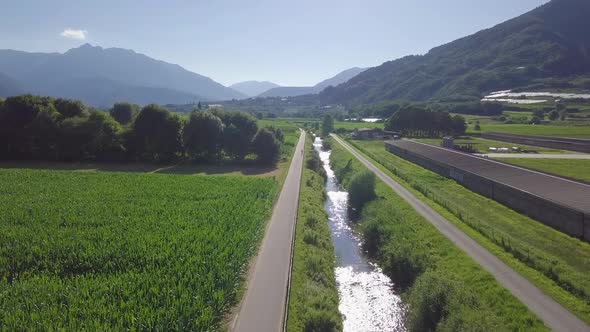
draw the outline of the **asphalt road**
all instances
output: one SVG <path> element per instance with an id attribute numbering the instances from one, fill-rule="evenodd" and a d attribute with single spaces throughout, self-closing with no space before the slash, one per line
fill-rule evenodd
<path id="1" fill-rule="evenodd" d="M 247 289 L 238 312 L 232 325 L 232 331 L 247 332 L 273 332 L 282 331 L 285 317 L 288 285 L 290 276 L 292 247 L 298 206 L 299 192 L 303 161 L 303 152 L 306 132 L 302 132 L 295 150 L 287 176 L 270 220 L 247 285 Z"/>
<path id="2" fill-rule="evenodd" d="M 336 140 L 379 178 L 392 189 L 444 235 L 485 269 L 502 285 L 507 289 L 543 321 L 546 326 L 555 331 L 590 331 L 589 326 L 541 291 L 535 286 L 473 240 L 450 222 L 444 218 L 402 186 L 387 175 L 357 152 L 337 136 L 332 135 Z"/>

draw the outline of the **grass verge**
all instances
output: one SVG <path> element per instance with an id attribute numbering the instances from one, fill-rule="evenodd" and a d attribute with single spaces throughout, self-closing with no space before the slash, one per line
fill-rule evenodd
<path id="1" fill-rule="evenodd" d="M 291 281 L 291 288 L 289 300 L 287 331 L 342 331 L 342 318 L 338 310 L 339 298 L 334 274 L 335 264 L 335 255 L 323 203 L 325 199 L 324 187 L 325 183 L 325 174 L 322 175 L 323 166 L 311 143 L 309 135 L 306 141 L 305 167 L 303 170 L 299 201 Z"/>
<path id="2" fill-rule="evenodd" d="M 376 192 L 378 197 L 366 205 L 362 210 L 359 221 L 359 229 L 363 237 L 366 250 L 375 257 L 385 273 L 401 288 L 404 301 L 409 304 L 407 316 L 407 327 L 414 331 L 424 331 L 428 330 L 447 331 L 467 330 L 474 331 L 491 331 L 546 330 L 545 326 L 522 304 L 476 263 L 441 234 L 407 203 L 381 181 L 377 180 Z M 346 186 L 354 174 L 366 170 L 362 164 L 340 145 L 335 142 L 331 156 L 331 164 L 341 184 Z"/>
<path id="3" fill-rule="evenodd" d="M 500 161 L 535 170 L 559 176 L 590 182 L 590 160 L 562 159 L 542 159 L 508 158 L 494 158 Z"/>
<path id="4" fill-rule="evenodd" d="M 383 142 L 369 141 L 350 141 L 352 145 L 382 170 L 419 197 L 426 203 L 503 261 L 528 279 L 544 292 L 584 321 L 590 324 L 590 280 L 587 276 L 590 271 L 590 244 L 568 236 L 514 211 L 492 200 L 472 192 L 454 181 L 441 176 L 387 152 L 383 146 Z"/>

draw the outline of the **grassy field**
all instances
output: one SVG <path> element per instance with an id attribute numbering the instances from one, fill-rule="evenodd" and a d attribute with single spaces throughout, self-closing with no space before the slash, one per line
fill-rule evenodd
<path id="1" fill-rule="evenodd" d="M 89 330 L 215 330 L 228 309 L 236 302 L 244 270 L 255 250 L 271 210 L 278 184 L 274 178 L 231 176 L 186 176 L 158 174 L 11 169 L 0 169 L 2 205 L 0 219 L 0 290 L 0 329 Z"/>
<path id="2" fill-rule="evenodd" d="M 508 163 L 556 175 L 590 182 L 590 160 L 579 160 L 557 159 L 536 159 L 498 158 L 498 160 Z"/>
<path id="3" fill-rule="evenodd" d="M 546 330 L 543 324 L 524 306 L 469 257 L 457 248 L 409 205 L 382 182 L 377 181 L 376 191 L 378 197 L 363 208 L 359 223 L 359 231 L 363 236 L 365 248 L 372 254 L 383 269 L 403 292 L 402 297 L 409 306 L 407 314 L 408 328 L 414 331 L 458 331 L 462 330 L 483 331 L 525 331 Z M 341 183 L 346 186 L 353 175 L 367 169 L 337 143 L 333 143 L 331 162 L 334 170 Z"/>
<path id="4" fill-rule="evenodd" d="M 484 123 L 480 121 L 481 131 L 475 131 L 473 128 L 473 124 L 470 124 L 468 128 L 468 133 L 494 132 L 498 132 L 514 134 L 563 137 L 580 138 L 590 138 L 590 126 L 560 125 L 542 125 L 520 124 L 504 124 L 496 122 L 497 123 Z"/>
<path id="5" fill-rule="evenodd" d="M 299 200 L 290 294 L 289 301 L 287 331 L 342 331 L 342 318 L 338 310 L 339 300 L 334 274 L 335 264 L 334 250 L 327 222 L 327 217 L 324 211 L 324 194 L 325 178 L 320 174 L 323 166 L 311 143 L 312 137 L 308 136 L 306 144 L 306 166 L 303 171 Z"/>
<path id="6" fill-rule="evenodd" d="M 489 250 L 526 277 L 545 292 L 586 322 L 590 322 L 590 280 L 587 276 L 590 272 L 590 244 L 568 236 L 514 211 L 494 201 L 472 192 L 450 179 L 445 178 L 387 152 L 380 141 L 351 141 L 354 145 L 402 184 L 421 196 L 423 200 Z"/>
<path id="7" fill-rule="evenodd" d="M 489 148 L 491 147 L 502 148 L 507 148 L 518 147 L 522 149 L 536 151 L 540 153 L 555 154 L 563 153 L 563 151 L 548 148 L 524 145 L 498 141 L 479 138 L 477 137 L 464 136 L 454 139 L 455 144 L 459 145 L 467 143 L 472 143 L 476 144 L 474 147 L 478 153 L 490 153 Z M 426 138 L 415 139 L 415 140 L 421 142 L 433 145 L 440 146 L 443 140 L 439 138 L 434 139 Z"/>
<path id="8" fill-rule="evenodd" d="M 383 129 L 384 127 L 384 123 L 379 123 L 357 122 L 341 122 L 335 121 L 334 126 L 335 130 L 342 129 L 340 128 L 350 131 L 360 128 L 378 128 Z"/>

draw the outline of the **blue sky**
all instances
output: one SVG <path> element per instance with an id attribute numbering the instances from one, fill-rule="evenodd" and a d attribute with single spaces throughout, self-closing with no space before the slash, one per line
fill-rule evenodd
<path id="1" fill-rule="evenodd" d="M 423 54 L 431 48 L 491 26 L 526 12 L 548 1 L 545 0 L 444 0 L 305 0 L 293 1 L 271 0 L 250 1 L 246 0 L 96 0 L 65 1 L 61 0 L 2 0 L 0 15 L 0 48 L 48 52 L 62 52 L 87 42 L 105 47 L 117 47 L 128 48 L 155 58 L 177 64 L 225 84 L 248 80 L 267 80 L 286 85 L 312 85 L 347 68 L 373 66 L 410 54 Z"/>

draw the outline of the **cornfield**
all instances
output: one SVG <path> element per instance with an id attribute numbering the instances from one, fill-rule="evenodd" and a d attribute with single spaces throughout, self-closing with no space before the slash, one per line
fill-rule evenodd
<path id="1" fill-rule="evenodd" d="M 46 170 L 1 169 L 0 175 L 0 330 L 59 330 L 185 330 L 206 331 L 218 329 L 223 316 L 236 300 L 244 270 L 255 249 L 271 209 L 277 185 L 275 179 L 234 176 L 188 176 L 157 174 L 81 172 Z"/>

